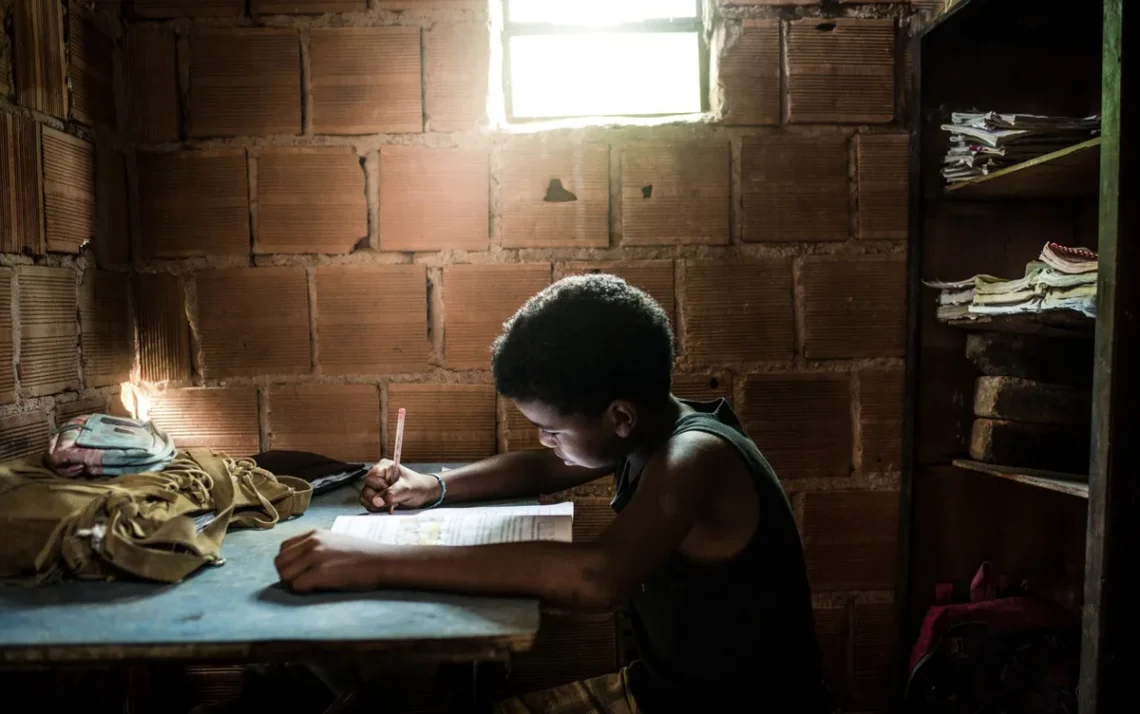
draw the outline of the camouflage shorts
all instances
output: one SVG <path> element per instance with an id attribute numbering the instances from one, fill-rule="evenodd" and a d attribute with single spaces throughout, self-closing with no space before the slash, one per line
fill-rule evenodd
<path id="1" fill-rule="evenodd" d="M 493 708 L 493 714 L 639 714 L 639 710 L 630 692 L 627 670 L 623 669 L 618 672 L 571 683 L 546 690 L 527 694 L 497 703 Z"/>

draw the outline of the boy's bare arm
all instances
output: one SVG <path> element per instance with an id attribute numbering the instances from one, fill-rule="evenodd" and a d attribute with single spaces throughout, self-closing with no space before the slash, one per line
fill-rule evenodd
<path id="1" fill-rule="evenodd" d="M 446 503 L 518 498 L 556 492 L 591 481 L 611 473 L 613 469 L 589 469 L 567 465 L 549 449 L 504 453 L 440 474 L 446 483 Z M 418 508 L 436 502 L 440 496 L 440 484 L 434 477 L 418 473 L 404 466 L 398 467 L 386 459 L 373 468 L 365 478 L 360 500 L 367 510 L 382 511 L 393 505 L 411 508 Z"/>
<path id="2" fill-rule="evenodd" d="M 284 543 L 276 562 L 282 581 L 297 590 L 402 588 L 536 597 L 568 609 L 603 612 L 620 604 L 677 550 L 708 508 L 714 495 L 706 480 L 710 470 L 744 467 L 734 455 L 726 460 L 719 438 L 693 432 L 677 436 L 647 466 L 635 497 L 599 540 L 589 543 L 531 542 L 468 547 L 389 547 L 328 533 L 307 534 Z"/>

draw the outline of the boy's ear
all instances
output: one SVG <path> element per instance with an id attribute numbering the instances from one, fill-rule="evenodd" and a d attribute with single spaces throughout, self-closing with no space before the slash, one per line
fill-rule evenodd
<path id="1" fill-rule="evenodd" d="M 631 436 L 637 423 L 638 415 L 636 405 L 626 400 L 615 400 L 608 408 L 607 415 L 614 433 L 619 437 L 625 439 Z"/>

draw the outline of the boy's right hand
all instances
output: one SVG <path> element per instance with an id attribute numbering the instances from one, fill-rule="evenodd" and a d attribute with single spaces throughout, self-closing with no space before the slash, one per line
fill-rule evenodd
<path id="1" fill-rule="evenodd" d="M 381 512 L 395 507 L 413 509 L 429 505 L 437 501 L 440 495 L 440 484 L 434 476 L 416 472 L 403 466 L 397 467 L 393 461 L 386 459 L 376 464 L 366 475 L 360 497 L 360 502 L 369 512 Z"/>

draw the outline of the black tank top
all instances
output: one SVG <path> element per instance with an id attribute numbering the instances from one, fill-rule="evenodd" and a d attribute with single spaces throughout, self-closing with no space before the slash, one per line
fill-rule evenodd
<path id="1" fill-rule="evenodd" d="M 759 515 L 756 531 L 743 550 L 731 560 L 713 564 L 695 563 L 678 554 L 648 578 L 630 601 L 630 614 L 640 657 L 629 668 L 631 692 L 645 714 L 712 712 L 716 711 L 815 714 L 829 711 L 802 547 L 790 504 L 770 465 L 746 434 L 724 399 L 708 403 L 682 402 L 697 411 L 679 418 L 672 435 L 697 430 L 717 436 L 731 444 L 748 468 L 758 497 Z M 619 513 L 634 495 L 649 454 L 633 454 L 617 467 L 617 493 L 611 506 Z M 717 488 L 718 473 L 708 473 L 709 488 Z"/>

